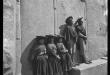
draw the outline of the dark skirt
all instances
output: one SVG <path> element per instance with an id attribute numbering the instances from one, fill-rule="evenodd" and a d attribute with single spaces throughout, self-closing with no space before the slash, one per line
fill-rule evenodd
<path id="1" fill-rule="evenodd" d="M 87 61 L 86 60 L 84 48 L 84 43 L 82 42 L 84 42 L 83 38 L 78 38 L 76 45 L 77 53 L 77 59 L 79 63 L 83 63 Z"/>
<path id="2" fill-rule="evenodd" d="M 76 50 L 75 45 L 75 41 L 73 40 L 71 40 L 67 42 L 67 48 L 72 60 L 74 66 L 75 65 L 78 63 Z M 72 48 L 72 53 L 70 52 L 70 48 Z M 75 49 L 75 53 L 74 51 Z"/>
<path id="3" fill-rule="evenodd" d="M 43 55 L 39 56 L 35 56 L 35 57 L 32 64 L 33 68 L 33 75 L 49 75 L 48 72 L 48 65 L 46 57 Z"/>
<path id="4" fill-rule="evenodd" d="M 63 72 L 66 71 L 68 71 L 72 69 L 73 65 L 73 64 L 70 54 L 66 52 L 67 53 L 60 53 L 61 61 L 62 68 Z"/>
<path id="5" fill-rule="evenodd" d="M 59 59 L 58 59 L 54 56 L 53 55 L 49 55 L 48 60 L 48 67 L 49 75 L 63 75 L 61 64 Z"/>

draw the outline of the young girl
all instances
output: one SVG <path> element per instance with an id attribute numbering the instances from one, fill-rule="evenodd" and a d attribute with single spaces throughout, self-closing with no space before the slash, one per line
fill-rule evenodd
<path id="1" fill-rule="evenodd" d="M 49 75 L 62 75 L 62 70 L 60 62 L 60 57 L 55 53 L 57 53 L 57 49 L 55 44 L 54 43 L 54 36 L 50 35 L 45 36 L 47 37 L 47 49 L 48 59 L 49 71 Z"/>
<path id="2" fill-rule="evenodd" d="M 72 69 L 73 65 L 72 60 L 70 54 L 69 54 L 67 49 L 65 47 L 63 43 L 63 37 L 61 36 L 57 36 L 57 40 L 56 47 L 57 45 L 58 54 L 60 55 L 62 68 L 63 72 L 63 75 L 68 75 L 69 71 Z"/>
<path id="3" fill-rule="evenodd" d="M 33 58 L 32 63 L 33 71 L 33 75 L 48 75 L 48 67 L 47 58 L 49 58 L 45 55 L 46 51 L 46 48 L 44 42 L 44 37 L 42 36 L 37 36 L 38 42 L 38 46 L 33 50 L 32 55 L 32 60 Z"/>

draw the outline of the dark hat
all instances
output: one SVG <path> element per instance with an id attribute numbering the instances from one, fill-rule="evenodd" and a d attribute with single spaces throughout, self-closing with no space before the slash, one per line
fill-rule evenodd
<path id="1" fill-rule="evenodd" d="M 73 18 L 74 17 L 70 16 L 66 18 L 68 19 L 72 18 L 73 20 Z"/>
<path id="2" fill-rule="evenodd" d="M 70 16 L 66 18 L 68 19 L 65 20 L 66 23 L 70 23 L 69 22 L 71 18 L 74 19 L 72 18 L 74 17 Z"/>
<path id="3" fill-rule="evenodd" d="M 64 37 L 60 35 L 57 35 L 58 40 L 59 38 L 63 38 L 64 40 Z"/>
<path id="4" fill-rule="evenodd" d="M 46 38 L 55 38 L 55 36 L 53 35 L 46 35 Z"/>
<path id="5" fill-rule="evenodd" d="M 45 39 L 45 37 L 43 36 L 36 36 L 36 37 L 38 40 Z"/>
<path id="6" fill-rule="evenodd" d="M 84 17 L 80 17 L 79 19 L 78 17 L 78 21 L 82 21 L 82 18 Z"/>

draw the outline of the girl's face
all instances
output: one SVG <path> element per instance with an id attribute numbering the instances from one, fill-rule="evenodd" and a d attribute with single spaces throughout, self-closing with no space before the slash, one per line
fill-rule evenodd
<path id="1" fill-rule="evenodd" d="M 82 25 L 83 23 L 83 21 L 80 21 L 79 24 Z"/>
<path id="2" fill-rule="evenodd" d="M 71 18 L 70 17 L 69 22 L 72 26 L 73 22 L 73 19 Z"/>
<path id="3" fill-rule="evenodd" d="M 44 39 L 42 39 L 40 40 L 39 41 L 40 44 L 44 44 Z"/>
<path id="4" fill-rule="evenodd" d="M 42 53 L 39 54 L 43 55 L 41 54 L 46 54 L 46 49 L 40 52 Z"/>
<path id="5" fill-rule="evenodd" d="M 51 43 L 54 43 L 54 38 L 51 38 Z"/>
<path id="6" fill-rule="evenodd" d="M 59 40 L 59 41 L 61 44 L 63 40 L 62 39 L 61 37 Z"/>

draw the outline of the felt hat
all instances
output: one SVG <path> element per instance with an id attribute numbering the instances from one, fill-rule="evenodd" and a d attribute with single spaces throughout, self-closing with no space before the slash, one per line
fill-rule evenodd
<path id="1" fill-rule="evenodd" d="M 50 39 L 51 38 L 55 38 L 55 36 L 53 35 L 45 35 L 47 36 L 45 37 Z"/>
<path id="2" fill-rule="evenodd" d="M 36 37 L 38 40 L 45 39 L 45 37 L 43 36 L 36 36 Z"/>

